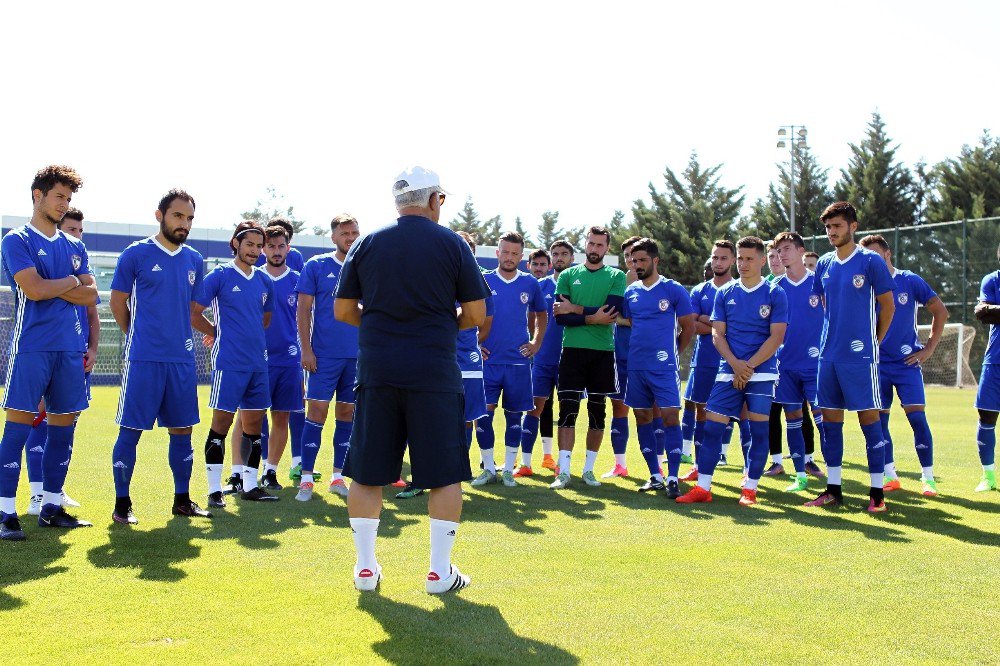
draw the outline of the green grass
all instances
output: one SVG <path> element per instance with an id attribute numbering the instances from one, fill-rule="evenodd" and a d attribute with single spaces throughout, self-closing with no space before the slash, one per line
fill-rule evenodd
<path id="1" fill-rule="evenodd" d="M 576 479 L 567 492 L 548 491 L 548 471 L 514 489 L 469 490 L 454 560 L 473 577 L 473 587 L 447 599 L 422 592 L 428 559 L 426 497 L 396 501 L 388 490 L 377 551 L 385 573 L 381 594 L 360 596 L 352 588 L 353 547 L 343 500 L 322 491 L 308 504 L 294 502 L 287 488 L 279 505 L 234 505 L 209 523 L 170 517 L 171 477 L 166 463 L 166 431 L 149 432 L 141 442 L 132 493 L 141 525 L 131 530 L 110 523 L 113 496 L 110 463 L 117 389 L 99 388 L 93 406 L 81 419 L 67 489 L 84 504 L 77 514 L 95 522 L 95 528 L 68 532 L 40 530 L 26 518 L 27 542 L 0 544 L 0 626 L 5 631 L 7 663 L 203 663 L 240 660 L 246 663 L 400 663 L 676 661 L 746 663 L 998 662 L 996 580 L 1000 555 L 1000 493 L 973 494 L 979 475 L 971 391 L 931 389 L 928 412 L 936 440 L 939 499 L 919 496 L 918 468 L 905 419 L 896 414 L 892 431 L 905 490 L 889 495 L 889 513 L 872 517 L 862 509 L 867 480 L 862 439 L 856 424 L 847 426 L 846 509 L 805 510 L 800 499 L 781 492 L 787 479 L 765 479 L 756 509 L 736 506 L 740 470 L 733 465 L 717 472 L 714 504 L 685 507 L 634 491 L 641 479 L 621 479 L 592 490 Z M 637 478 L 645 468 L 632 439 L 628 466 Z M 193 494 L 204 497 L 205 473 L 196 464 Z M 207 427 L 206 414 L 194 434 L 199 453 Z M 320 456 L 327 466 L 333 451 L 326 440 Z M 612 464 L 609 450 L 602 453 L 599 472 Z M 26 480 L 22 479 L 20 505 L 27 503 Z"/>

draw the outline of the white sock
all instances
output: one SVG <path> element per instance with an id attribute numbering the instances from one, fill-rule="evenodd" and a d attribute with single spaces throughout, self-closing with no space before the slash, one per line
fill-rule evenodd
<path id="1" fill-rule="evenodd" d="M 678 482 L 678 477 L 676 476 L 670 476 L 666 478 L 668 482 L 674 481 L 672 482 Z"/>
<path id="2" fill-rule="evenodd" d="M 543 455 L 552 455 L 552 437 L 542 437 L 541 440 L 542 441 Z"/>
<path id="3" fill-rule="evenodd" d="M 808 475 L 804 472 L 798 472 L 800 473 L 796 473 L 797 480 L 806 480 L 807 476 Z"/>
<path id="4" fill-rule="evenodd" d="M 234 464 L 231 469 L 233 475 L 242 476 L 243 471 L 244 467 L 243 465 L 238 465 Z"/>
<path id="5" fill-rule="evenodd" d="M 934 480 L 933 467 L 929 466 L 930 467 L 922 467 L 922 475 L 925 480 L 932 481 Z"/>
<path id="6" fill-rule="evenodd" d="M 442 579 L 447 578 L 451 573 L 451 555 L 459 524 L 460 523 L 430 518 L 430 570 Z"/>
<path id="7" fill-rule="evenodd" d="M 682 455 L 691 455 L 693 451 L 694 445 L 693 440 L 684 440 L 682 446 Z"/>
<path id="8" fill-rule="evenodd" d="M 586 453 L 585 462 L 583 471 L 584 473 L 593 471 L 598 453 L 597 451 L 593 451 L 587 450 Z"/>
<path id="9" fill-rule="evenodd" d="M 301 483 L 314 483 L 313 473 L 303 473 L 301 476 Z"/>
<path id="10" fill-rule="evenodd" d="M 44 491 L 43 492 L 42 506 L 48 505 L 50 504 L 59 507 L 62 505 L 62 497 L 61 493 L 55 493 Z"/>
<path id="11" fill-rule="evenodd" d="M 838 466 L 839 467 L 828 467 L 827 472 L 827 479 L 829 484 L 834 485 L 841 485 L 842 481 L 842 467 Z"/>
<path id="12" fill-rule="evenodd" d="M 43 492 L 43 482 L 29 482 L 30 492 L 32 496 L 41 495 Z"/>
<path id="13" fill-rule="evenodd" d="M 884 465 L 884 473 L 886 476 L 895 477 L 897 476 L 895 467 L 894 463 L 889 463 Z"/>
<path id="14" fill-rule="evenodd" d="M 258 470 L 256 467 L 242 466 L 241 476 L 243 481 L 243 490 L 246 492 L 258 487 Z"/>
<path id="15" fill-rule="evenodd" d="M 488 449 L 481 449 L 480 451 L 485 472 L 496 472 L 495 462 L 493 456 L 493 448 Z"/>
<path id="16" fill-rule="evenodd" d="M 343 476 L 341 472 L 333 472 L 331 476 L 331 481 L 342 480 Z"/>
<path id="17" fill-rule="evenodd" d="M 294 467 L 300 465 L 301 465 L 301 456 L 292 456 L 291 459 L 291 466 Z"/>
<path id="18" fill-rule="evenodd" d="M 223 466 L 222 464 L 207 464 L 206 467 L 207 472 L 208 490 L 209 494 L 222 491 L 221 479 Z"/>
<path id="19" fill-rule="evenodd" d="M 266 462 L 264 466 L 265 473 L 272 471 L 276 471 L 277 469 L 277 465 Z"/>
<path id="20" fill-rule="evenodd" d="M 626 454 L 614 454 L 614 458 L 617 465 L 624 467 L 626 466 Z"/>
<path id="21" fill-rule="evenodd" d="M 652 476 L 652 478 L 656 481 L 663 482 L 664 480 L 663 475 L 658 473 Z"/>
<path id="22" fill-rule="evenodd" d="M 882 488 L 884 484 L 884 473 L 872 473 L 870 475 L 872 488 Z"/>
<path id="23" fill-rule="evenodd" d="M 505 454 L 504 471 L 508 471 L 513 472 L 519 450 L 517 447 L 505 447 Z"/>
<path id="24" fill-rule="evenodd" d="M 707 491 L 711 490 L 712 475 L 700 474 L 697 481 L 697 485 Z"/>
<path id="25" fill-rule="evenodd" d="M 759 480 L 747 479 L 747 480 L 744 486 L 745 489 L 756 490 L 758 486 Z"/>
<path id="26" fill-rule="evenodd" d="M 984 471 L 994 471 L 995 469 L 995 462 L 994 464 L 984 465 L 983 466 Z"/>
<path id="27" fill-rule="evenodd" d="M 570 474 L 570 468 L 572 451 L 568 450 L 559 450 L 558 465 L 560 473 Z"/>
<path id="28" fill-rule="evenodd" d="M 781 464 L 782 462 L 782 454 L 778 453 L 779 454 L 773 454 L 771 455 L 771 459 L 772 463 L 777 464 Z"/>
<path id="29" fill-rule="evenodd" d="M 806 454 L 805 457 L 805 463 L 814 462 L 814 455 L 812 454 Z"/>
<path id="30" fill-rule="evenodd" d="M 380 520 L 376 518 L 349 518 L 357 555 L 357 560 L 353 575 L 357 575 L 361 570 L 366 569 L 375 572 L 378 566 L 375 554 L 375 544 Z"/>
<path id="31" fill-rule="evenodd" d="M 530 468 L 532 465 L 532 453 L 522 453 L 522 465 Z"/>
<path id="32" fill-rule="evenodd" d="M 16 515 L 17 512 L 16 507 L 16 499 L 13 497 L 0 497 L 0 513 L 12 515 Z"/>

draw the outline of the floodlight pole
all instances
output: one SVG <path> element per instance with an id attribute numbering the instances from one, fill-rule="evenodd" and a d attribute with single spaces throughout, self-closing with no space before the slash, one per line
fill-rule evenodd
<path id="1" fill-rule="evenodd" d="M 795 166 L 794 161 L 796 148 L 799 143 L 804 147 L 806 139 L 806 130 L 805 126 L 799 125 L 779 126 L 778 135 L 778 147 L 783 149 L 786 130 L 789 136 L 790 164 L 789 211 L 790 231 L 796 232 L 795 199 Z"/>

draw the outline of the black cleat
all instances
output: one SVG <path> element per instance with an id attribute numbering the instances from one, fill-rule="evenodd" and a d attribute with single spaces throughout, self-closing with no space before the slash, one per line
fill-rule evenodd
<path id="1" fill-rule="evenodd" d="M 654 477 L 650 477 L 650 479 L 642 486 L 638 488 L 638 492 L 660 491 L 665 489 L 664 483 L 655 479 Z"/>
<path id="2" fill-rule="evenodd" d="M 187 503 L 175 504 L 172 508 L 172 514 L 177 516 L 196 517 L 211 518 L 213 517 L 212 513 L 202 508 L 192 501 L 185 502 Z"/>
<path id="3" fill-rule="evenodd" d="M 223 490 L 224 494 L 239 494 L 243 492 L 243 484 L 241 475 L 233 473 L 229 478 L 226 485 Z"/>
<path id="4" fill-rule="evenodd" d="M 26 539 L 26 535 L 22 529 L 17 515 L 10 515 L 0 523 L 0 540 L 18 541 L 22 541 Z"/>
<path id="5" fill-rule="evenodd" d="M 40 527 L 54 527 L 71 529 L 85 527 L 91 527 L 92 523 L 75 518 L 66 512 L 64 508 L 59 507 L 57 511 L 49 513 L 43 509 L 38 518 L 38 523 Z"/>
<path id="6" fill-rule="evenodd" d="M 212 508 L 223 508 L 227 506 L 226 502 L 223 495 L 222 491 L 216 491 L 208 495 L 208 506 Z"/>
<path id="7" fill-rule="evenodd" d="M 114 522 L 127 525 L 137 525 L 139 521 L 135 515 L 130 504 L 130 506 L 123 512 L 116 508 L 113 512 L 112 517 Z"/>
<path id="8" fill-rule="evenodd" d="M 275 469 L 265 472 L 261 480 L 261 487 L 268 490 L 281 490 L 283 487 L 278 481 Z"/>
<path id="9" fill-rule="evenodd" d="M 678 481 L 674 480 L 669 480 L 666 485 L 666 496 L 670 499 L 677 499 L 681 494 Z"/>
<path id="10" fill-rule="evenodd" d="M 253 501 L 270 502 L 279 501 L 279 498 L 268 493 L 260 487 L 257 487 L 241 493 L 241 499 L 249 501 Z"/>

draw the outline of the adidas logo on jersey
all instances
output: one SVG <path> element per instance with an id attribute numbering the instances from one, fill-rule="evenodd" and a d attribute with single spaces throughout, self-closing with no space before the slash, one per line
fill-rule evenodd
<path id="1" fill-rule="evenodd" d="M 47 256 L 47 253 L 44 251 L 45 250 L 40 248 L 38 251 L 38 256 Z"/>
<path id="2" fill-rule="evenodd" d="M 157 264 L 156 263 L 152 269 L 151 269 L 153 272 L 162 271 L 162 268 Z"/>
<path id="3" fill-rule="evenodd" d="M 734 299 L 730 299 L 727 303 L 727 305 L 736 305 L 736 303 Z"/>
<path id="4" fill-rule="evenodd" d="M 577 279 L 571 284 L 576 285 L 582 285 L 581 281 L 578 279 Z"/>
<path id="5" fill-rule="evenodd" d="M 238 286 L 234 286 L 232 290 L 232 292 L 239 292 L 241 291 L 239 287 Z"/>
<path id="6" fill-rule="evenodd" d="M 331 272 L 325 277 L 332 278 L 337 277 Z"/>

